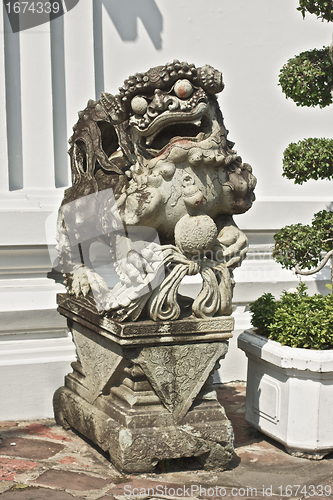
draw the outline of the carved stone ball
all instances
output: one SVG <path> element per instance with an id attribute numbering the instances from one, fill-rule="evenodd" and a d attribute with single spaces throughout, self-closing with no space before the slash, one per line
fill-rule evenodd
<path id="1" fill-rule="evenodd" d="M 174 89 L 175 94 L 179 97 L 183 99 L 188 97 L 192 94 L 193 90 L 192 84 L 186 79 L 184 80 L 180 80 L 175 84 Z"/>
<path id="2" fill-rule="evenodd" d="M 146 112 L 147 108 L 147 102 L 144 98 L 139 96 L 135 96 L 132 100 L 131 102 L 131 106 L 134 112 L 139 115 L 143 115 Z"/>
<path id="3" fill-rule="evenodd" d="M 217 228 L 212 218 L 206 215 L 199 215 L 191 216 L 187 214 L 177 222 L 175 229 L 175 242 L 179 249 L 184 253 L 194 255 L 199 253 L 200 254 L 210 249 L 214 246 L 218 233 Z"/>

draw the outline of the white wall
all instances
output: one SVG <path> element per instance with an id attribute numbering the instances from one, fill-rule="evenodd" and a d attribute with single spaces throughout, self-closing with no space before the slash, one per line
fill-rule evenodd
<path id="1" fill-rule="evenodd" d="M 309 223 L 314 212 L 331 206 L 332 182 L 320 181 L 297 186 L 282 177 L 282 153 L 288 143 L 309 136 L 330 136 L 332 132 L 331 110 L 299 108 L 291 101 L 286 99 L 277 85 L 279 70 L 287 60 L 302 51 L 330 44 L 332 28 L 309 15 L 303 21 L 295 0 L 211 0 L 207 2 L 191 0 L 82 0 L 69 13 L 49 23 L 13 35 L 5 14 L 0 40 L 0 128 L 2 143 L 0 150 L 0 346 L 3 354 L 0 358 L 1 384 L 0 395 L 0 419 L 48 417 L 52 415 L 51 399 L 54 388 L 61 384 L 75 353 L 62 318 L 55 313 L 55 295 L 62 287 L 46 276 L 51 268 L 44 225 L 46 218 L 59 207 L 63 191 L 70 179 L 67 141 L 79 112 L 90 98 L 97 99 L 103 89 L 114 94 L 128 75 L 177 58 L 200 65 L 207 63 L 222 71 L 226 87 L 219 98 L 226 125 L 240 155 L 251 165 L 258 179 L 257 200 L 249 213 L 236 217 L 236 221 L 250 236 L 251 254 L 235 275 L 238 282 L 235 291 L 236 335 L 250 324 L 246 304 L 266 290 L 278 294 L 282 288 L 295 285 L 294 273 L 283 271 L 270 257 L 273 232 L 286 224 L 298 222 Z M 221 368 L 222 380 L 245 379 L 245 356 L 236 349 L 235 339 Z M 312 291 L 324 290 L 325 272 L 309 281 Z M 22 404 L 22 396 L 36 404 Z"/>

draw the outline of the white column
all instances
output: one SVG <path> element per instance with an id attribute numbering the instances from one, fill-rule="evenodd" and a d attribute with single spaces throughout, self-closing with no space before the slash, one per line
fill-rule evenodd
<path id="1" fill-rule="evenodd" d="M 4 90 L 4 94 L 0 95 L 6 99 L 2 106 L 2 111 L 1 118 L 6 126 L 3 137 L 5 141 L 1 152 L 3 161 L 1 167 L 2 172 L 7 171 L 6 177 L 9 182 L 6 183 L 10 191 L 23 188 L 22 142 L 21 98 L 20 60 L 19 33 L 13 33 L 9 21 L 7 14 L 3 8 L 3 34 L 4 38 L 3 51 L 4 63 L 1 67 L 1 84 Z"/>
<path id="2" fill-rule="evenodd" d="M 2 137 L 2 145 L 0 149 L 0 192 L 7 192 L 9 189 L 8 160 L 7 134 L 6 111 L 6 98 L 5 75 L 5 35 L 4 29 L 0 35 L 0 137 Z M 7 14 L 0 7 L 0 26 L 4 26 L 4 20 L 3 16 Z"/>
<path id="3" fill-rule="evenodd" d="M 21 79 L 22 111 L 22 128 L 23 176 L 25 189 L 50 189 L 55 187 L 54 172 L 53 131 L 52 100 L 51 59 L 50 36 L 50 22 L 45 24 L 20 32 Z"/>
<path id="4" fill-rule="evenodd" d="M 54 148 L 55 188 L 68 186 L 70 179 L 69 157 L 67 153 L 68 147 L 67 113 L 66 108 L 66 93 L 65 70 L 64 35 L 64 16 L 60 16 L 50 23 L 51 51 L 52 90 L 53 106 L 53 126 Z"/>

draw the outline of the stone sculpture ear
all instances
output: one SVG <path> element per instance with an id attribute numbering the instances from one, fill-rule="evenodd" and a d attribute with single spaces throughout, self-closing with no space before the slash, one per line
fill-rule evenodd
<path id="1" fill-rule="evenodd" d="M 119 144 L 118 137 L 112 120 L 102 103 L 106 96 L 102 96 L 101 100 L 96 102 L 92 100 L 88 101 L 87 106 L 84 110 L 78 113 L 79 119 L 73 128 L 74 133 L 69 141 L 71 148 L 69 152 L 71 159 L 71 164 L 73 179 L 73 183 L 77 183 L 84 178 L 90 180 L 93 178 L 97 166 L 108 172 L 113 172 L 119 174 L 123 173 L 120 167 L 122 166 L 120 161 L 109 157 L 118 150 Z"/>

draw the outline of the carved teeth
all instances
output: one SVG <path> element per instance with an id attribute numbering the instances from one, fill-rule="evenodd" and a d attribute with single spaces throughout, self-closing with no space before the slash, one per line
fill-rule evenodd
<path id="1" fill-rule="evenodd" d="M 200 127 L 201 122 L 200 121 L 205 112 L 207 108 L 207 103 L 199 103 L 195 110 L 191 112 L 179 111 L 175 112 L 171 111 L 166 111 L 162 114 L 156 117 L 150 124 L 145 131 L 140 131 L 140 135 L 147 137 L 148 144 L 149 142 L 150 144 L 153 139 L 161 130 L 167 126 L 172 125 L 179 122 L 186 123 L 193 123 L 197 125 L 195 122 L 198 121 Z"/>
<path id="2" fill-rule="evenodd" d="M 199 132 L 199 133 L 196 137 L 197 141 L 202 141 L 205 137 L 205 136 L 204 132 Z"/>
<path id="3" fill-rule="evenodd" d="M 146 144 L 147 146 L 151 145 L 153 141 L 156 136 L 164 128 L 162 128 L 158 130 L 153 134 L 147 137 L 146 138 Z M 199 127 L 201 126 L 201 119 L 196 119 L 198 120 L 190 120 L 185 122 L 185 120 L 183 123 L 193 124 Z M 168 126 L 172 125 L 172 123 L 167 123 L 167 127 Z M 176 121 L 175 123 L 177 123 Z"/>

